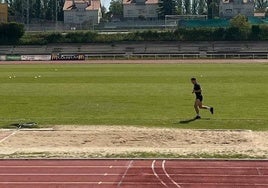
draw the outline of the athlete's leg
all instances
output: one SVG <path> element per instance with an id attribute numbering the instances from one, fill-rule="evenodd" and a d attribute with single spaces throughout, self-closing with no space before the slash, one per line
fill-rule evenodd
<path id="1" fill-rule="evenodd" d="M 199 101 L 197 98 L 194 104 L 194 108 L 196 112 L 197 115 L 199 115 L 198 101 Z"/>
<path id="2" fill-rule="evenodd" d="M 198 98 L 196 101 L 199 108 L 200 109 L 205 109 L 210 110 L 211 107 L 203 105 L 202 103 Z"/>
<path id="3" fill-rule="evenodd" d="M 212 113 L 210 114 L 214 114 L 214 108 L 209 106 L 206 106 L 201 103 L 203 102 L 197 99 L 198 100 L 197 104 L 198 102 L 197 106 L 198 104 L 199 109 L 206 109 L 210 111 Z"/>

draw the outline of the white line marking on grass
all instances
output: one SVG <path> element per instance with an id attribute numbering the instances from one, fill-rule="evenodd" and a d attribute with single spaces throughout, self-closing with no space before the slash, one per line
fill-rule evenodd
<path id="1" fill-rule="evenodd" d="M 17 133 L 19 130 L 18 128 L 17 130 L 13 131 L 13 132 L 2 139 L 1 138 L 0 143 L 4 142 L 6 140 Z"/>
<path id="2" fill-rule="evenodd" d="M 128 165 L 127 168 L 124 173 L 122 177 L 121 178 L 120 182 L 118 183 L 117 187 L 120 187 L 128 171 L 131 167 L 133 163 L 133 160 L 131 160 Z"/>
<path id="3" fill-rule="evenodd" d="M 155 169 L 155 164 L 156 160 L 153 160 L 151 167 L 154 175 L 160 182 L 160 183 L 166 187 L 168 187 L 166 183 L 164 182 L 163 181 L 156 172 Z"/>
<path id="4" fill-rule="evenodd" d="M 25 128 L 21 128 L 20 131 L 24 131 L 28 132 L 35 131 L 55 131 L 54 128 L 31 128 L 29 129 Z"/>
<path id="5" fill-rule="evenodd" d="M 176 185 L 177 188 L 181 188 L 181 187 L 178 183 L 173 180 L 167 172 L 165 166 L 166 161 L 164 159 L 162 162 L 162 168 L 165 174 L 174 185 Z"/>

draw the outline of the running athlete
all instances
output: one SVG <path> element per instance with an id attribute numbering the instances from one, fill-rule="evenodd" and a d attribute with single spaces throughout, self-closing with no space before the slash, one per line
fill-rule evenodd
<path id="1" fill-rule="evenodd" d="M 191 81 L 194 86 L 192 93 L 195 93 L 196 97 L 195 104 L 194 102 L 194 107 L 197 115 L 196 115 L 195 119 L 201 119 L 201 117 L 199 113 L 199 109 L 206 109 L 210 111 L 212 115 L 214 112 L 214 108 L 212 107 L 206 106 L 202 104 L 203 98 L 202 93 L 202 89 L 200 85 L 200 84 L 197 83 L 197 79 L 195 78 L 191 78 Z"/>

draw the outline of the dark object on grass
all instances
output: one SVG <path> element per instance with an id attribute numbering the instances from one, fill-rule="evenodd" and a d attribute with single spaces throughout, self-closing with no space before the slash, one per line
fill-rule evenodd
<path id="1" fill-rule="evenodd" d="M 14 123 L 10 125 L 12 126 L 16 126 L 18 128 L 32 128 L 37 126 L 37 123 L 35 122 L 29 122 L 25 123 Z"/>
<path id="2" fill-rule="evenodd" d="M 198 118 L 195 117 L 190 119 L 184 120 L 179 121 L 180 124 L 187 124 L 193 122 L 197 120 L 201 120 L 200 119 L 203 120 L 212 120 L 209 118 L 202 118 L 202 119 L 200 118 L 202 117 Z"/>

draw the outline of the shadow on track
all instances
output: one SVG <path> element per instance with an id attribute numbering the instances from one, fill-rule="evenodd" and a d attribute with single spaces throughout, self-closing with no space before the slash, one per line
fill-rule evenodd
<path id="1" fill-rule="evenodd" d="M 202 118 L 200 119 L 192 118 L 190 119 L 182 120 L 177 123 L 182 124 L 187 124 L 197 120 L 210 120 L 210 118 Z"/>
<path id="2" fill-rule="evenodd" d="M 190 118 L 192 119 L 182 120 L 178 122 L 181 124 L 188 124 L 188 123 L 198 120 L 195 118 Z"/>

